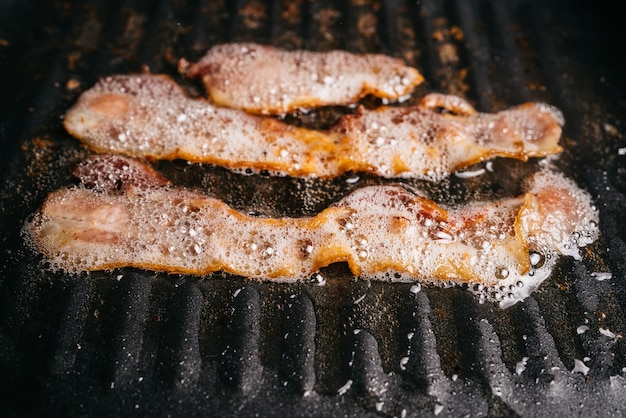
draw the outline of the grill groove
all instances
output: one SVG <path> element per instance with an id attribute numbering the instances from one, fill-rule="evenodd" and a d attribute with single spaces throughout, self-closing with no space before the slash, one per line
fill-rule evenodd
<path id="1" fill-rule="evenodd" d="M 0 409 L 9 416 L 151 415 L 292 416 L 461 416 L 553 416 L 557 415 L 616 416 L 626 414 L 626 305 L 624 219 L 626 204 L 621 135 L 623 112 L 619 70 L 606 65 L 594 41 L 612 39 L 609 35 L 580 33 L 583 21 L 593 31 L 605 26 L 575 7 L 554 1 L 346 1 L 183 1 L 104 0 L 91 2 L 53 2 L 41 9 L 38 2 L 0 4 L 0 58 L 2 75 L 17 85 L 1 100 L 10 117 L 0 122 L 0 142 L 8 147 L 2 157 L 1 228 L 6 250 L 0 257 Z M 267 42 L 287 48 L 304 47 L 322 51 L 335 48 L 398 55 L 422 71 L 428 82 L 417 91 L 438 90 L 462 95 L 486 111 L 528 100 L 545 100 L 563 109 L 567 121 L 564 156 L 553 163 L 592 191 L 601 214 L 602 237 L 580 261 L 564 260 L 556 275 L 527 300 L 505 311 L 479 304 L 462 290 L 426 287 L 415 293 L 405 284 L 369 283 L 351 278 L 340 266 L 323 272 L 327 285 L 254 283 L 224 274 L 202 280 L 123 270 L 69 278 L 43 270 L 21 240 L 18 224 L 38 206 L 48 192 L 72 182 L 67 169 L 87 154 L 60 126 L 59 119 L 70 104 L 101 75 L 148 70 L 170 74 L 199 94 L 201 89 L 177 76 L 177 58 L 197 59 L 214 43 L 237 40 Z M 243 208 L 298 215 L 313 213 L 347 190 L 344 182 L 306 182 L 238 176 L 210 167 L 198 168 L 202 186 Z M 501 184 L 512 184 L 522 171 L 514 164 L 495 162 Z M 24 28 L 38 28 L 33 36 L 13 22 L 3 26 L 3 6 L 12 15 L 31 18 Z M 189 174 L 187 164 L 173 163 L 170 172 Z M 599 281 L 592 272 L 612 271 L 612 279 Z M 293 207 L 275 209 L 285 195 Z M 71 79 L 81 83 L 76 90 L 66 87 Z M 355 187 L 378 181 L 364 177 Z M 577 360 L 589 367 L 585 375 Z"/>

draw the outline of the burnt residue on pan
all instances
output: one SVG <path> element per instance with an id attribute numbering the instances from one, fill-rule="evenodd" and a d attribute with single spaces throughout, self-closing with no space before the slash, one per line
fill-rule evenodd
<path id="1" fill-rule="evenodd" d="M 590 9 L 585 2 L 533 1 L 305 1 L 101 1 L 4 1 L 0 6 L 0 72 L 3 88 L 0 100 L 1 189 L 0 322 L 0 411 L 9 416 L 47 415 L 260 416 L 542 416 L 566 415 L 619 416 L 626 412 L 626 342 L 626 243 L 626 187 L 624 123 L 624 80 L 612 41 L 618 38 L 617 15 L 607 6 Z M 256 283 L 222 273 L 200 278 L 124 269 L 78 276 L 51 273 L 22 242 L 21 225 L 52 190 L 74 183 L 70 170 L 90 153 L 62 129 L 61 118 L 77 97 L 103 75 L 146 71 L 171 75 L 194 96 L 204 95 L 202 85 L 183 79 L 177 71 L 180 58 L 195 62 L 210 46 L 227 41 L 255 41 L 281 47 L 387 53 L 417 67 L 427 80 L 403 106 L 432 91 L 463 95 L 480 111 L 493 112 L 524 101 L 545 101 L 562 109 L 566 118 L 560 156 L 548 161 L 591 193 L 600 212 L 601 236 L 580 261 L 564 258 L 552 276 L 530 298 L 504 311 L 490 303 L 480 304 L 464 289 L 370 282 L 352 277 L 344 264 L 333 265 L 303 284 Z M 154 163 L 154 167 L 176 184 L 201 189 L 240 210 L 271 216 L 308 216 L 316 213 L 356 188 L 390 181 L 366 175 L 345 175 L 331 181 L 239 174 L 217 167 L 175 161 Z M 440 184 L 403 180 L 410 187 L 427 190 L 435 199 L 448 204 L 518 195 L 521 180 L 547 163 L 535 158 L 527 163 L 496 159 L 484 175 L 467 179 L 453 176 Z M 335 107 L 288 115 L 287 122 L 324 129 L 350 109 Z M 373 108 L 381 102 L 367 97 L 361 104 Z"/>

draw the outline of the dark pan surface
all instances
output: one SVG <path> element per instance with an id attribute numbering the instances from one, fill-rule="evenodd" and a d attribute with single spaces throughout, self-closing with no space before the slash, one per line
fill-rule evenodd
<path id="1" fill-rule="evenodd" d="M 0 263 L 0 416 L 623 416 L 626 412 L 626 263 L 626 188 L 625 91 L 619 15 L 603 2 L 511 1 L 274 1 L 67 1 L 0 1 L 0 181 L 0 234 L 3 250 Z M 338 264 L 322 271 L 326 283 L 259 283 L 223 274 L 197 278 L 124 269 L 75 277 L 48 272 L 19 236 L 22 224 L 52 190 L 74 183 L 69 170 L 90 153 L 62 129 L 61 117 L 81 93 L 104 75 L 145 71 L 170 74 L 193 94 L 202 94 L 202 86 L 183 80 L 177 73 L 178 59 L 196 60 L 213 44 L 230 41 L 254 41 L 290 48 L 381 52 L 402 58 L 422 72 L 427 80 L 408 103 L 433 90 L 466 96 L 480 111 L 495 111 L 526 101 L 545 101 L 562 109 L 567 120 L 562 141 L 565 152 L 552 163 L 592 194 L 600 212 L 602 236 L 580 261 L 564 258 L 553 275 L 528 299 L 506 310 L 479 302 L 464 290 L 423 287 L 415 294 L 409 284 L 369 282 L 351 277 L 344 266 Z M 200 188 L 241 210 L 276 216 L 304 216 L 316 213 L 355 188 L 384 181 L 373 177 L 348 175 L 334 180 L 304 180 L 232 173 L 226 170 L 176 161 L 154 165 L 177 184 Z M 435 185 L 406 180 L 412 186 L 426 188 L 446 204 L 518 194 L 520 180 L 540 167 L 541 161 L 520 162 L 496 160 L 490 173 L 475 179 L 455 179 Z M 330 108 L 288 117 L 289 122 L 324 128 L 347 109 Z M 612 272 L 610 279 L 600 281 L 593 272 Z M 377 101 L 365 98 L 363 105 L 376 106 Z"/>

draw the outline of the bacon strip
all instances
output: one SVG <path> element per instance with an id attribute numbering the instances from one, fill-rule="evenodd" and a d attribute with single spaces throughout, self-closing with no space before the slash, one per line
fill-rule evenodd
<path id="1" fill-rule="evenodd" d="M 354 103 L 364 96 L 369 95 L 392 100 L 396 100 L 408 94 L 425 79 L 415 68 L 406 66 L 401 60 L 378 54 L 355 54 L 343 51 L 317 52 L 300 50 L 288 51 L 269 46 L 250 43 L 230 43 L 216 46 L 209 50 L 204 57 L 187 69 L 186 75 L 192 78 L 200 77 L 212 100 L 219 105 L 241 109 L 258 114 L 284 114 L 302 108 L 313 108 L 329 105 L 345 105 Z"/>
<path id="2" fill-rule="evenodd" d="M 493 114 L 478 113 L 461 98 L 439 94 L 429 94 L 415 107 L 385 107 L 375 110 L 361 110 L 355 115 L 344 116 L 328 132 L 299 128 L 269 117 L 250 115 L 240 110 L 217 107 L 203 99 L 191 99 L 171 78 L 154 75 L 122 75 L 102 79 L 91 89 L 83 93 L 76 104 L 65 115 L 64 125 L 70 133 L 98 152 L 120 154 L 151 159 L 183 159 L 195 162 L 217 164 L 233 169 L 254 169 L 295 176 L 333 177 L 351 171 L 363 171 L 386 177 L 407 177 L 438 180 L 461 168 L 495 156 L 525 159 L 561 152 L 558 142 L 561 134 L 562 115 L 556 108 L 545 104 L 529 103 Z"/>
<path id="3" fill-rule="evenodd" d="M 597 215 L 591 206 L 589 196 L 559 174 L 544 172 L 537 174 L 528 182 L 525 195 L 516 198 L 472 204 L 454 209 L 445 208 L 428 199 L 393 185 L 365 187 L 354 192 L 316 216 L 305 218 L 261 218 L 240 213 L 219 200 L 196 192 L 168 185 L 148 172 L 139 182 L 119 177 L 119 166 L 128 165 L 137 173 L 143 165 L 118 157 L 96 157 L 97 163 L 89 162 L 76 172 L 87 184 L 94 178 L 113 178 L 115 183 L 101 182 L 93 190 L 81 185 L 52 192 L 25 231 L 53 268 L 74 272 L 130 267 L 175 273 L 202 275 L 221 270 L 249 278 L 289 281 L 307 279 L 321 268 L 337 262 L 346 262 L 353 273 L 367 278 L 397 281 L 421 280 L 438 284 L 467 284 L 486 298 L 507 305 L 525 297 L 547 277 L 560 253 L 578 257 L 578 247 L 591 243 L 597 234 Z"/>

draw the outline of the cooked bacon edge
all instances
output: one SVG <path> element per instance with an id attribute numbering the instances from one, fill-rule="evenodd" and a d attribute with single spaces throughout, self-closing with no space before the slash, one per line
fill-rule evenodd
<path id="1" fill-rule="evenodd" d="M 421 74 L 414 68 L 405 65 L 401 60 L 380 54 L 357 54 L 344 51 L 315 52 L 302 50 L 288 51 L 265 45 L 250 43 L 231 43 L 218 45 L 212 48 L 196 63 L 182 69 L 188 77 L 201 79 L 212 100 L 220 105 L 241 109 L 251 113 L 264 114 L 284 114 L 302 108 L 307 109 L 330 105 L 346 105 L 354 103 L 366 95 L 395 100 L 407 95 L 424 80 Z"/>
<path id="2" fill-rule="evenodd" d="M 303 218 L 270 218 L 250 216 L 235 210 L 222 201 L 191 190 L 172 186 L 149 169 L 142 175 L 142 163 L 118 156 L 102 156 L 86 162 L 76 171 L 83 184 L 52 192 L 25 229 L 27 236 L 53 268 L 75 273 L 127 267 L 203 276 L 220 270 L 252 279 L 290 281 L 307 279 L 331 263 L 345 262 L 353 273 L 366 278 L 399 281 L 419 280 L 439 284 L 466 284 L 485 298 L 506 305 L 525 297 L 548 276 L 559 255 L 579 257 L 578 248 L 592 242 L 597 234 L 597 215 L 587 194 L 562 175 L 546 171 L 535 174 L 527 183 L 525 194 L 519 197 L 446 208 L 425 197 L 410 192 L 398 185 L 372 186 L 358 189 L 315 216 Z M 122 174 L 129 171 L 139 173 L 140 182 Z"/>
<path id="3" fill-rule="evenodd" d="M 411 107 L 384 107 L 374 110 L 360 109 L 357 114 L 344 116 L 327 132 L 296 127 L 270 117 L 251 115 L 240 110 L 218 107 L 203 99 L 192 99 L 170 77 L 144 74 L 114 76 L 101 79 L 92 89 L 85 91 L 65 116 L 64 125 L 69 132 L 96 151 L 152 159 L 183 159 L 194 162 L 215 164 L 234 169 L 266 170 L 283 175 L 300 176 L 334 177 L 350 171 L 367 172 L 386 177 L 405 177 L 438 180 L 463 167 L 497 156 L 524 160 L 560 152 L 559 139 L 561 135 L 563 120 L 561 113 L 549 104 L 529 103 L 491 114 L 477 112 L 471 105 L 459 97 L 435 93 L 424 96 L 418 105 Z"/>

